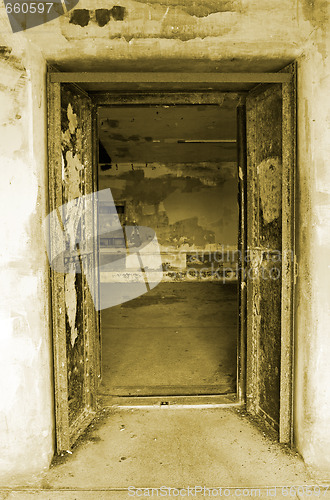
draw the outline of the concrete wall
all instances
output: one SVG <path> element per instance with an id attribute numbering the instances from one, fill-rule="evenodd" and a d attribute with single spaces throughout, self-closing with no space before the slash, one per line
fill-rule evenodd
<path id="1" fill-rule="evenodd" d="M 238 209 L 237 196 L 238 192 L 237 163 L 218 164 L 209 162 L 201 163 L 191 163 L 184 164 L 134 164 L 132 169 L 131 163 L 119 163 L 99 175 L 99 189 L 111 188 L 115 202 L 124 202 L 126 223 L 150 227 L 155 230 L 162 254 L 163 269 L 170 272 L 166 277 L 172 276 L 172 271 L 178 270 L 182 279 L 191 279 L 184 277 L 192 255 L 217 254 L 221 256 L 224 251 L 237 249 L 238 235 Z"/>
<path id="2" fill-rule="evenodd" d="M 48 266 L 41 234 L 41 222 L 46 212 L 47 196 L 45 93 L 45 65 L 41 54 L 26 47 L 20 50 L 20 56 L 4 54 L 0 63 L 0 184 L 1 230 L 0 278 L 1 288 L 0 313 L 0 447 L 0 479 L 8 482 L 13 475 L 16 481 L 22 475 L 38 472 L 50 462 L 53 446 L 53 406 L 51 384 L 51 370 Z"/>
<path id="3" fill-rule="evenodd" d="M 330 170 L 329 166 L 330 150 L 330 80 L 329 35 L 318 29 L 317 37 L 308 44 L 303 55 L 298 62 L 298 164 L 297 187 L 297 217 L 296 226 L 299 275 L 297 282 L 296 305 L 296 357 L 295 432 L 295 443 L 307 462 L 330 471 L 330 362 L 330 337 L 329 333 L 330 317 Z M 318 23 L 323 23 L 325 16 L 319 16 Z"/>
<path id="4" fill-rule="evenodd" d="M 307 462 L 330 469 L 330 448 L 329 438 L 330 410 L 329 357 L 330 351 L 329 330 L 330 180 L 327 165 L 329 157 L 329 37 L 326 33 L 328 1 L 280 0 L 276 2 L 265 0 L 209 1 L 204 3 L 192 1 L 144 1 L 124 0 L 120 3 L 122 15 L 113 15 L 103 27 L 97 22 L 95 9 L 104 7 L 111 10 L 115 4 L 101 0 L 81 0 L 78 8 L 90 10 L 87 23 L 76 22 L 79 16 L 69 14 L 40 27 L 13 35 L 2 6 L 0 14 L 0 39 L 3 47 L 0 74 L 1 124 L 1 229 L 2 241 L 1 264 L 2 295 L 1 300 L 1 392 L 0 461 L 0 474 L 8 479 L 13 470 L 21 474 L 40 471 L 51 459 L 53 418 L 51 381 L 48 277 L 44 249 L 40 243 L 41 219 L 46 209 L 45 106 L 44 60 L 64 69 L 75 70 L 127 70 L 208 71 L 212 70 L 257 71 L 276 70 L 299 57 L 299 107 L 298 112 L 299 144 L 297 224 L 298 258 L 300 266 L 296 302 L 296 366 L 295 439 L 298 449 Z M 13 50 L 11 59 L 6 59 L 6 47 Z"/>
<path id="5" fill-rule="evenodd" d="M 124 222 L 128 225 L 134 224 L 151 227 L 155 230 L 161 249 L 164 268 L 164 279 L 191 279 L 193 270 L 187 278 L 187 267 L 193 267 L 191 262 L 198 263 L 205 269 L 204 255 L 207 262 L 210 257 L 231 249 L 234 256 L 238 240 L 238 197 L 236 123 L 238 97 L 220 105 L 204 106 L 147 106 L 103 107 L 98 110 L 100 147 L 99 156 L 99 189 L 110 188 L 116 202 L 125 202 Z M 201 142 L 219 139 L 229 141 L 225 143 Z M 197 139 L 198 143 L 183 143 L 178 141 Z M 202 279 L 215 279 L 210 272 L 209 278 Z"/>

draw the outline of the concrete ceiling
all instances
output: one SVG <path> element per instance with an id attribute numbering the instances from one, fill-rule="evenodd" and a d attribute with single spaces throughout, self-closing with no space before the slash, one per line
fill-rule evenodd
<path id="1" fill-rule="evenodd" d="M 111 159 L 111 163 L 132 162 L 147 162 L 172 163 L 229 162 L 236 161 L 236 126 L 236 107 L 234 102 L 231 107 L 222 107 L 214 105 L 166 106 L 123 106 L 101 107 L 99 111 L 99 138 Z M 180 142 L 179 141 L 212 141 L 221 140 L 232 142 L 220 143 L 194 143 Z"/>

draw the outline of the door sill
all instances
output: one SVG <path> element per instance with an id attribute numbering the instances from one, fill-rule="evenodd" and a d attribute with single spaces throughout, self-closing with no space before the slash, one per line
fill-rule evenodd
<path id="1" fill-rule="evenodd" d="M 121 407 L 119 408 L 155 407 L 168 408 L 172 407 L 176 408 L 181 407 L 185 407 L 189 408 L 196 407 L 200 408 L 203 407 L 242 407 L 246 403 L 239 401 L 236 394 L 212 395 L 184 396 L 108 396 L 102 395 L 99 399 L 99 403 L 101 407 Z"/>

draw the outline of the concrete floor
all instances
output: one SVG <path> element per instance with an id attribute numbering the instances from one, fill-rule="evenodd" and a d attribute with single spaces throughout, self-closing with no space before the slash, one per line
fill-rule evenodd
<path id="1" fill-rule="evenodd" d="M 74 448 L 73 453 L 62 458 L 47 472 L 27 486 L 1 492 L 0 499 L 27 499 L 34 498 L 46 500 L 101 499 L 121 499 L 133 497 L 128 487 L 143 488 L 169 487 L 182 488 L 198 486 L 212 488 L 228 488 L 233 497 L 237 488 L 247 488 L 250 496 L 259 496 L 250 492 L 252 488 L 260 488 L 260 498 L 269 496 L 268 487 L 277 487 L 276 496 L 282 497 L 282 487 L 317 484 L 300 457 L 279 444 L 261 428 L 254 425 L 238 408 L 192 408 L 158 407 L 127 409 L 115 408 L 104 410 Z M 322 498 L 330 498 L 329 494 L 322 492 Z M 202 492 L 193 498 L 205 498 Z M 305 498 L 300 494 L 295 498 Z"/>
<path id="2" fill-rule="evenodd" d="M 237 284 L 233 283 L 226 284 L 210 282 L 163 282 L 148 293 L 136 299 L 112 308 L 102 311 L 101 321 L 102 329 L 102 350 L 103 364 L 101 394 L 116 395 L 155 395 L 224 394 L 236 392 L 237 306 Z"/>
<path id="3" fill-rule="evenodd" d="M 115 406 L 101 410 L 98 416 L 73 448 L 72 453 L 55 459 L 50 470 L 26 483 L 0 489 L 0 500 L 24 499 L 57 500 L 125 499 L 135 497 L 180 497 L 205 498 L 225 496 L 241 496 L 306 498 L 306 493 L 313 492 L 311 497 L 330 498 L 330 491 L 313 489 L 319 483 L 298 455 L 277 443 L 276 437 L 256 422 L 252 422 L 240 407 L 183 407 L 172 405 L 129 408 Z M 103 332 L 103 382 L 102 389 L 105 394 L 131 394 L 143 387 L 150 395 L 162 390 L 179 394 L 185 386 L 192 394 L 202 386 L 210 391 L 227 393 L 235 391 L 237 310 L 236 301 L 236 286 L 210 283 L 163 283 L 147 295 L 102 313 Z M 166 488 L 174 488 L 171 495 Z M 307 491 L 307 485 L 312 485 L 312 489 Z M 191 489 L 188 497 L 188 485 Z"/>

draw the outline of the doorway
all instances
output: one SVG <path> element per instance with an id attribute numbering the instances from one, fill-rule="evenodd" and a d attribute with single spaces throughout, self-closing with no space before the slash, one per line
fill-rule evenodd
<path id="1" fill-rule="evenodd" d="M 295 96 L 294 67 L 287 67 L 281 73 L 189 75 L 160 74 L 135 74 L 127 79 L 127 75 L 53 73 L 49 75 L 49 144 L 51 212 L 50 233 L 56 235 L 51 241 L 57 264 L 63 261 L 62 266 L 52 268 L 53 324 L 57 451 L 69 448 L 95 415 L 102 368 L 100 326 L 97 313 L 98 297 L 96 228 L 98 211 L 88 194 L 97 191 L 98 166 L 104 175 L 117 170 L 122 178 L 112 178 L 118 213 L 123 220 L 128 214 L 130 198 L 120 191 L 126 178 L 138 180 L 150 171 L 154 184 L 160 171 L 149 166 L 144 154 L 125 167 L 119 166 L 127 153 L 124 146 L 118 146 L 119 157 L 114 156 L 114 149 L 99 145 L 100 135 L 97 125 L 97 110 L 101 107 L 129 106 L 156 112 L 157 107 L 165 111 L 185 106 L 194 111 L 213 105 L 224 108 L 224 102 L 235 100 L 238 109 L 237 134 L 235 143 L 236 191 L 239 195 L 237 272 L 230 270 L 223 283 L 224 287 L 236 286 L 228 281 L 237 279 L 236 297 L 239 312 L 229 320 L 230 331 L 236 320 L 238 325 L 235 348 L 237 363 L 230 373 L 226 366 L 224 372 L 232 376 L 223 390 L 219 383 L 199 384 L 211 374 L 204 374 L 198 381 L 186 378 L 194 371 L 183 372 L 183 385 L 172 385 L 172 380 L 162 386 L 142 383 L 131 385 L 127 378 L 124 386 L 110 382 L 111 389 L 139 394 L 138 389 L 164 391 L 165 396 L 176 387 L 179 394 L 185 394 L 182 387 L 207 396 L 231 391 L 236 386 L 238 401 L 245 403 L 249 412 L 261 416 L 276 429 L 282 442 L 290 442 L 292 438 L 292 383 L 294 252 L 293 199 L 295 152 Z M 183 288 L 204 285 L 202 295 L 216 297 L 211 288 L 218 285 L 212 281 L 185 282 L 191 263 L 195 264 L 193 275 L 213 264 L 214 256 L 204 254 L 200 260 L 200 244 L 195 248 L 184 244 L 185 238 L 200 236 L 198 216 L 193 229 L 182 226 L 184 257 L 176 255 L 164 263 L 167 291 L 162 292 L 171 320 L 180 315 L 181 298 L 189 295 Z M 170 194 L 174 205 L 197 189 L 196 178 L 190 172 L 189 189 L 185 191 L 182 185 L 182 176 L 174 177 L 172 168 L 169 184 L 175 189 Z M 160 306 L 158 294 L 161 290 L 157 287 L 143 297 L 136 297 L 128 307 L 123 305 L 116 324 L 133 321 L 126 312 L 133 308 L 133 316 L 144 300 L 156 294 L 153 305 Z M 159 223 L 163 201 L 156 201 L 135 214 Z M 180 138 L 175 134 L 167 150 L 173 152 L 177 147 L 196 148 L 193 137 Z M 199 146 L 208 144 L 207 151 L 213 151 L 216 144 L 209 141 L 235 141 L 232 137 L 209 138 L 204 135 L 197 138 Z M 129 137 L 136 147 L 140 143 L 158 148 L 159 143 L 153 143 L 153 134 L 146 134 L 141 141 L 133 131 Z M 220 226 L 216 223 L 214 229 L 207 228 L 204 250 L 214 243 L 207 237 Z M 67 249 L 66 224 L 74 234 Z M 118 84 L 131 86 L 134 80 L 135 89 L 118 91 Z M 201 330 L 197 336 L 205 348 L 207 337 Z M 122 142 L 122 135 L 111 130 L 112 140 Z M 115 332 L 109 315 L 108 327 L 122 340 L 122 332 Z M 181 260 L 180 283 L 173 281 Z M 193 305 L 194 313 L 209 314 Z M 214 184 L 220 189 L 221 183 L 215 175 Z M 176 227 L 177 220 L 171 219 L 168 225 Z M 176 340 L 178 328 L 175 322 L 173 328 Z M 84 241 L 94 242 L 92 246 L 84 245 Z M 105 154 L 105 162 L 96 152 Z M 204 385 L 217 387 L 214 392 Z M 73 223 L 79 213 L 79 224 Z M 131 377 L 130 364 L 126 371 Z M 160 319 L 160 311 L 153 314 Z M 179 355 L 177 367 L 182 365 Z M 135 374 L 144 374 L 135 368 Z M 200 278 L 209 273 L 204 270 Z M 135 299 L 139 304 L 132 308 Z M 184 306 L 181 311 L 190 312 Z M 214 331 L 222 325 L 216 324 Z"/>
<path id="2" fill-rule="evenodd" d="M 102 363 L 102 381 L 100 389 L 103 403 L 112 397 L 185 396 L 237 394 L 237 270 L 238 226 L 239 222 L 236 125 L 237 107 L 235 100 L 229 100 L 221 105 L 103 106 L 98 109 L 99 158 L 98 179 L 99 190 L 110 189 L 122 224 L 151 227 L 155 231 L 160 249 L 163 268 L 163 278 L 156 288 L 135 299 L 101 311 Z M 100 235 L 100 279 L 103 289 L 113 280 L 113 273 L 101 265 L 114 250 L 113 240 Z"/>

